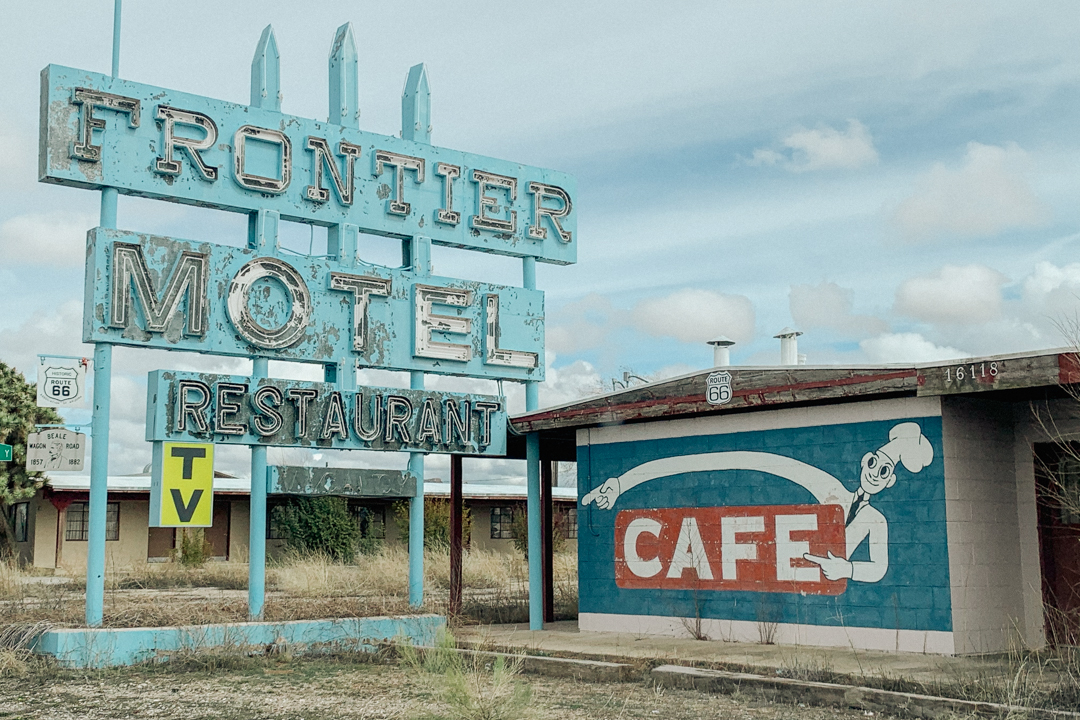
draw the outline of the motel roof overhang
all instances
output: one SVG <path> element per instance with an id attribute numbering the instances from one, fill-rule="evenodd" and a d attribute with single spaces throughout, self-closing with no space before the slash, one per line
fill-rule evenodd
<path id="1" fill-rule="evenodd" d="M 718 367 L 511 417 L 508 457 L 524 457 L 524 434 L 539 432 L 542 460 L 573 461 L 576 453 L 576 430 L 585 428 L 712 415 L 722 415 L 900 397 L 945 396 L 969 396 L 1009 403 L 1034 402 L 1070 396 L 1070 390 L 1080 389 L 1080 361 L 1076 349 L 1057 349 L 1035 353 L 1000 355 L 921 364 L 861 366 L 736 366 Z M 725 371 L 731 374 L 731 400 L 722 405 L 710 404 L 706 399 L 707 377 Z M 957 380 L 957 368 L 962 368 L 963 380 Z"/>

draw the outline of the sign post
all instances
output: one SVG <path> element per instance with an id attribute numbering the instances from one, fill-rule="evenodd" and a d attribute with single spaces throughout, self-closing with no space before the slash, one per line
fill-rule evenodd
<path id="1" fill-rule="evenodd" d="M 8 462 L 12 461 L 13 455 L 13 447 L 8 444 L 0 444 L 0 462 Z"/>
<path id="2" fill-rule="evenodd" d="M 99 627 L 103 621 L 105 553 L 108 489 L 108 454 L 110 434 L 109 422 L 110 410 L 112 345 L 106 342 L 96 342 L 94 346 L 94 389 L 93 396 L 91 464 L 89 502 L 85 621 L 89 627 Z M 117 223 L 118 191 L 113 187 L 103 187 L 101 191 L 99 225 L 104 228 L 115 228 Z M 122 0 L 114 0 L 111 73 L 112 79 L 119 76 L 120 31 L 122 11 Z"/>

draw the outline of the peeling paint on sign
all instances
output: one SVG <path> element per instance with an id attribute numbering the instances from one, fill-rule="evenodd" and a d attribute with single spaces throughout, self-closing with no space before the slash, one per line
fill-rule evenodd
<path id="1" fill-rule="evenodd" d="M 510 380 L 544 380 L 544 300 L 542 291 L 415 274 L 403 269 L 346 266 L 328 257 L 259 257 L 255 250 L 98 228 L 89 232 L 83 341 L 237 356 L 326 363 L 350 357 L 363 367 L 422 371 Z"/>
<path id="2" fill-rule="evenodd" d="M 398 450 L 496 456 L 505 454 L 507 416 L 504 399 L 495 396 L 392 388 L 363 387 L 355 391 L 343 391 L 334 384 L 156 370 L 148 375 L 146 441 L 196 441 L 231 444 L 338 449 Z"/>

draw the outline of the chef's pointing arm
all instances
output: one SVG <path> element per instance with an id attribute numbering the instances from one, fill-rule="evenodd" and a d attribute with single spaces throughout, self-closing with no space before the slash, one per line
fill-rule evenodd
<path id="1" fill-rule="evenodd" d="M 731 451 L 664 458 L 644 463 L 615 478 L 611 478 L 584 496 L 581 504 L 586 505 L 595 502 L 600 509 L 608 509 L 612 507 L 620 495 L 638 484 L 661 477 L 692 472 L 730 470 L 745 470 L 765 472 L 787 479 L 805 488 L 822 504 L 843 504 L 843 499 L 851 496 L 841 482 L 827 473 L 797 460 L 768 453 L 745 451 Z"/>

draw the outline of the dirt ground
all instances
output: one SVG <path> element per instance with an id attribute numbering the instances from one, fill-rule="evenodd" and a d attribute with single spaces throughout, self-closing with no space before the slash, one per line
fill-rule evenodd
<path id="1" fill-rule="evenodd" d="M 316 720 L 365 719 L 438 720 L 455 718 L 436 677 L 405 666 L 340 659 L 302 659 L 284 663 L 270 659 L 231 661 L 226 669 L 203 659 L 203 667 L 141 667 L 88 673 L 39 666 L 23 677 L 0 679 L 0 717 L 10 720 L 48 718 L 79 720 L 149 718 L 196 720 L 207 718 L 233 718 L 239 720 Z M 592 720 L 630 720 L 635 718 L 753 720 L 823 720 L 827 718 L 864 718 L 872 714 L 860 711 L 772 704 L 750 695 L 712 695 L 690 691 L 653 689 L 644 683 L 597 684 L 529 675 L 517 680 L 531 685 L 531 714 L 524 716 L 542 720 L 550 718 Z"/>

